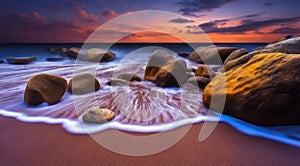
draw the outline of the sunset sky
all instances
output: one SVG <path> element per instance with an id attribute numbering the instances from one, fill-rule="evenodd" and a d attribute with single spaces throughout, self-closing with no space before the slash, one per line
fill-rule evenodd
<path id="1" fill-rule="evenodd" d="M 37 1 L 31 0 L 1 0 L 0 5 L 0 43 L 63 43 L 67 42 L 78 43 L 86 42 L 89 37 L 99 27 L 103 25 L 102 32 L 98 32 L 97 40 L 92 40 L 92 42 L 113 42 L 118 39 L 121 42 L 180 42 L 182 38 L 189 40 L 186 42 L 202 42 L 203 31 L 214 42 L 269 42 L 289 34 L 300 35 L 300 13 L 299 11 L 300 1 L 290 0 L 262 0 L 258 1 L 244 0 L 84 0 L 67 0 L 63 1 L 53 0 L 41 0 Z M 151 16 L 140 14 L 134 12 L 143 10 L 154 10 L 172 12 L 168 14 L 157 12 L 147 12 L 153 15 Z M 121 39 L 118 37 L 126 35 Z"/>

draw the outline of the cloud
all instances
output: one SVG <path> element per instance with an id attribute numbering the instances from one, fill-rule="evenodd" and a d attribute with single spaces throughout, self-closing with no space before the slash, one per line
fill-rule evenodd
<path id="1" fill-rule="evenodd" d="M 199 27 L 203 29 L 206 33 L 229 33 L 233 34 L 244 33 L 248 31 L 257 31 L 263 28 L 274 26 L 279 26 L 283 25 L 296 23 L 300 21 L 300 17 L 292 17 L 288 18 L 280 18 L 265 20 L 254 20 L 250 19 L 242 20 L 240 25 L 228 27 L 220 27 L 220 23 L 223 24 L 225 24 L 223 23 L 232 19 L 224 20 L 217 20 L 210 22 L 204 23 L 199 25 Z"/>
<path id="2" fill-rule="evenodd" d="M 262 4 L 267 7 L 270 6 L 274 5 L 273 4 L 272 2 L 269 2 Z"/>
<path id="3" fill-rule="evenodd" d="M 235 2 L 237 0 L 189 0 L 187 1 L 183 0 L 179 2 L 176 4 L 180 6 L 179 12 L 183 13 L 182 14 L 182 15 L 189 16 L 199 17 L 198 13 L 205 11 L 213 11 L 213 10 L 221 7 L 227 4 Z"/>
<path id="4" fill-rule="evenodd" d="M 300 28 L 294 28 L 286 27 L 282 27 L 284 28 L 280 28 L 276 29 L 270 33 L 277 34 L 300 34 Z"/>
<path id="5" fill-rule="evenodd" d="M 74 6 L 74 16 L 78 17 L 79 19 L 88 21 L 89 22 L 96 22 L 98 21 L 98 17 L 95 14 L 89 13 L 85 10 L 83 9 L 83 5 L 78 3 L 75 3 Z"/>
<path id="6" fill-rule="evenodd" d="M 176 23 L 190 23 L 195 21 L 183 18 L 177 17 L 179 18 L 169 20 L 169 22 Z"/>
<path id="7" fill-rule="evenodd" d="M 107 17 L 105 18 L 111 19 L 116 17 L 120 15 L 120 14 L 116 12 L 113 10 L 103 10 L 102 12 L 102 16 Z"/>

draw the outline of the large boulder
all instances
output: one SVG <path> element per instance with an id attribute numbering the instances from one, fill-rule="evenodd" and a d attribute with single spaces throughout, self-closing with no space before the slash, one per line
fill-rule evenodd
<path id="1" fill-rule="evenodd" d="M 156 86 L 163 87 L 178 87 L 182 85 L 186 82 L 187 76 L 186 72 L 187 68 L 186 62 L 182 60 L 176 60 L 169 62 L 169 63 L 161 68 L 157 73 L 155 82 Z"/>
<path id="2" fill-rule="evenodd" d="M 107 62 L 113 60 L 115 58 L 115 54 L 109 51 L 104 51 L 106 50 L 96 48 L 92 48 L 87 51 L 87 58 L 89 61 L 96 62 Z"/>
<path id="3" fill-rule="evenodd" d="M 11 64 L 27 64 L 32 62 L 36 60 L 36 57 L 14 57 L 16 58 L 9 57 L 11 58 L 7 58 L 6 61 Z"/>
<path id="4" fill-rule="evenodd" d="M 245 64 L 239 67 L 222 74 L 217 75 L 205 88 L 203 94 L 203 101 L 206 105 L 215 110 L 227 114 L 254 124 L 271 126 L 276 125 L 300 125 L 300 73 L 300 54 L 269 53 L 267 54 L 259 54 L 255 56 Z M 225 95 L 226 99 L 223 112 L 222 106 L 222 102 L 215 102 L 211 103 L 211 96 L 218 100 Z M 224 80 L 226 77 L 226 85 Z"/>
<path id="5" fill-rule="evenodd" d="M 188 58 L 192 61 L 203 64 L 203 63 L 208 64 L 222 64 L 225 60 L 233 51 L 238 49 L 239 48 L 231 47 L 213 47 L 209 46 L 211 47 L 199 47 L 190 54 Z"/>
<path id="6" fill-rule="evenodd" d="M 69 82 L 68 87 L 68 91 L 72 93 L 73 94 L 86 94 L 86 93 L 98 91 L 100 88 L 100 84 L 98 80 L 92 74 L 88 73 L 83 73 L 73 76 L 73 77 Z"/>
<path id="7" fill-rule="evenodd" d="M 195 73 L 195 76 L 205 77 L 212 78 L 216 76 L 216 73 L 208 66 L 204 65 L 200 65 L 197 69 Z"/>
<path id="8" fill-rule="evenodd" d="M 25 90 L 24 97 L 24 102 L 30 105 L 38 105 L 44 102 L 48 103 L 50 105 L 58 103 L 65 92 L 67 87 L 67 82 L 64 78 L 57 76 L 46 74 L 38 74 L 40 75 L 33 76 L 28 82 Z"/>
<path id="9" fill-rule="evenodd" d="M 248 50 L 244 48 L 240 48 L 242 49 L 235 50 L 228 56 L 224 62 L 224 65 L 226 65 L 226 63 L 234 59 L 236 59 L 246 54 L 248 54 Z"/>
<path id="10" fill-rule="evenodd" d="M 253 57 L 258 54 L 272 53 L 281 52 L 279 53 L 295 54 L 299 54 L 300 52 L 300 37 L 295 37 L 297 38 L 292 38 L 270 45 L 267 46 L 262 49 L 254 51 L 239 57 L 235 59 L 233 59 L 227 62 L 226 63 L 224 66 L 225 71 L 235 68 L 242 65 L 246 63 Z"/>
<path id="11" fill-rule="evenodd" d="M 156 78 L 156 75 L 158 71 L 159 71 L 161 67 L 167 64 L 169 63 L 167 62 L 174 60 L 174 57 L 168 52 L 164 50 L 155 50 L 150 56 L 149 60 L 146 66 L 144 77 L 144 80 L 155 82 Z"/>

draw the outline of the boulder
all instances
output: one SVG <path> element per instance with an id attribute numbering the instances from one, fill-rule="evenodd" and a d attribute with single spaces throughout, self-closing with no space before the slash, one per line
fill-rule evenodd
<path id="1" fill-rule="evenodd" d="M 235 50 L 228 56 L 224 62 L 224 65 L 229 61 L 236 59 L 246 54 L 248 54 L 248 50 L 244 48 L 240 48 L 242 49 Z"/>
<path id="2" fill-rule="evenodd" d="M 7 58 L 6 61 L 11 64 L 27 64 L 32 62 L 36 60 L 36 57 L 14 57 L 16 58 L 9 57 L 11 58 Z"/>
<path id="3" fill-rule="evenodd" d="M 65 92 L 67 87 L 67 82 L 64 78 L 57 76 L 46 74 L 38 74 L 40 75 L 33 76 L 28 82 L 25 90 L 24 97 L 24 102 L 30 105 L 38 105 L 44 102 L 48 103 L 50 105 L 58 103 Z"/>
<path id="4" fill-rule="evenodd" d="M 292 38 L 294 35 L 290 35 L 292 34 L 288 35 L 287 35 L 280 38 L 268 44 L 269 45 L 270 45 L 281 42 L 288 39 Z"/>
<path id="5" fill-rule="evenodd" d="M 114 112 L 108 109 L 102 109 L 95 107 L 89 109 L 83 114 L 82 119 L 84 122 L 93 123 L 97 123 L 101 124 L 112 120 L 114 117 Z"/>
<path id="6" fill-rule="evenodd" d="M 189 60 L 199 63 L 204 64 L 202 63 L 209 64 L 222 64 L 225 60 L 233 51 L 238 49 L 239 48 L 231 47 L 199 47 L 188 56 Z"/>
<path id="7" fill-rule="evenodd" d="M 287 40 L 282 41 L 271 45 L 269 45 L 260 50 L 257 50 L 244 55 L 238 58 L 231 60 L 226 63 L 224 67 L 225 71 L 229 71 L 229 70 L 237 67 L 248 62 L 251 58 L 258 54 L 272 53 L 281 52 L 279 53 L 295 54 L 299 54 L 300 52 L 300 37 L 295 37 L 297 38 L 291 38 Z"/>
<path id="8" fill-rule="evenodd" d="M 119 79 L 121 79 L 132 82 L 133 81 L 138 81 L 138 82 L 143 80 L 138 76 L 134 74 L 128 73 L 121 73 L 123 74 L 118 74 L 117 77 Z"/>
<path id="9" fill-rule="evenodd" d="M 197 69 L 195 73 L 195 76 L 205 77 L 212 78 L 216 76 L 216 73 L 208 66 L 204 65 L 200 65 Z"/>
<path id="10" fill-rule="evenodd" d="M 68 87 L 68 91 L 72 93 L 73 94 L 86 94 L 86 93 L 98 91 L 100 88 L 100 84 L 98 80 L 92 74 L 88 73 L 83 73 L 73 76 L 73 77 L 69 82 Z"/>
<path id="11" fill-rule="evenodd" d="M 87 58 L 89 61 L 96 62 L 107 62 L 113 60 L 115 58 L 115 54 L 109 51 L 104 51 L 106 50 L 96 48 L 92 48 L 87 51 Z"/>
<path id="12" fill-rule="evenodd" d="M 144 77 L 144 80 L 155 82 L 156 78 L 156 75 L 158 71 L 159 71 L 161 67 L 167 64 L 169 63 L 167 62 L 174 60 L 174 57 L 168 52 L 164 50 L 156 50 L 151 54 L 148 62 L 146 66 Z"/>
<path id="13" fill-rule="evenodd" d="M 243 65 L 239 67 L 222 74 L 217 75 L 205 88 L 203 94 L 203 102 L 212 109 L 235 117 L 254 124 L 271 126 L 278 125 L 300 125 L 300 74 L 300 54 L 269 53 L 267 54 L 259 54 L 255 56 Z M 223 112 L 222 106 L 222 102 L 217 102 L 211 103 L 211 97 L 218 99 L 225 95 L 226 99 Z M 224 80 L 226 77 L 226 87 Z"/>
<path id="14" fill-rule="evenodd" d="M 198 87 L 198 88 L 203 89 L 208 85 L 211 80 L 211 79 L 206 77 L 202 77 L 196 76 L 197 77 L 192 77 L 187 80 L 187 83 L 191 84 Z"/>
<path id="15" fill-rule="evenodd" d="M 187 77 L 186 73 L 187 67 L 186 62 L 182 60 L 175 60 L 168 63 L 168 64 L 162 67 L 161 68 L 157 73 L 155 82 L 156 86 L 161 87 L 178 87 L 182 85 L 186 82 Z"/>
<path id="16" fill-rule="evenodd" d="M 47 56 L 46 61 L 54 62 L 58 61 L 62 61 L 65 59 L 63 57 L 55 56 L 51 56 L 53 57 L 48 57 Z"/>

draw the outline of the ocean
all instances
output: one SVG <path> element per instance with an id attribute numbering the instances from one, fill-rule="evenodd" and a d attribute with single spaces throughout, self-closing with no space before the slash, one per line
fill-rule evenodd
<path id="1" fill-rule="evenodd" d="M 5 63 L 0 64 L 0 115 L 7 117 L 12 117 L 24 122 L 32 123 L 39 122 L 50 124 L 61 124 L 66 131 L 73 134 L 90 134 L 100 132 L 111 128 L 128 131 L 146 133 L 161 132 L 171 130 L 179 127 L 201 122 L 220 122 L 229 124 L 239 131 L 250 135 L 262 137 L 273 140 L 300 147 L 300 126 L 290 126 L 264 127 L 253 125 L 231 117 L 214 112 L 205 107 L 202 101 L 202 90 L 196 90 L 189 86 L 184 86 L 180 88 L 160 88 L 155 86 L 155 84 L 146 81 L 136 82 L 128 86 L 119 86 L 113 87 L 106 84 L 111 78 L 120 73 L 125 72 L 135 73 L 142 78 L 149 55 L 156 49 L 166 49 L 175 54 L 179 52 L 193 52 L 193 47 L 206 46 L 206 44 L 199 44 L 195 43 L 191 46 L 186 44 L 170 43 L 118 44 L 114 44 L 109 50 L 116 54 L 116 58 L 112 62 L 77 64 L 75 60 L 64 56 L 65 60 L 56 62 L 50 62 L 46 61 L 46 57 L 59 56 L 50 53 L 46 49 L 55 48 L 67 48 L 76 47 L 80 48 L 83 45 L 77 43 L 71 44 L 0 44 L 0 59 L 4 60 L 9 57 L 28 57 L 33 56 L 37 57 L 37 61 L 31 63 L 26 65 L 16 65 Z M 23 100 L 25 87 L 29 79 L 36 74 L 44 73 L 58 75 L 69 81 L 72 77 L 77 67 L 84 71 L 91 71 L 99 81 L 101 86 L 100 90 L 96 92 L 83 95 L 73 95 L 67 92 L 59 103 L 53 105 L 49 105 L 44 103 L 38 106 L 28 106 Z M 103 108 L 108 108 L 114 111 L 116 115 L 114 119 L 110 122 L 105 124 L 91 124 L 83 123 L 81 118 L 84 111 L 93 106 L 99 106 Z M 214 45 L 232 47 L 245 48 L 249 51 L 267 44 L 262 43 L 222 43 Z M 189 61 L 183 58 L 189 66 L 196 67 L 198 64 Z M 88 44 L 88 47 L 94 48 L 99 44 Z"/>

